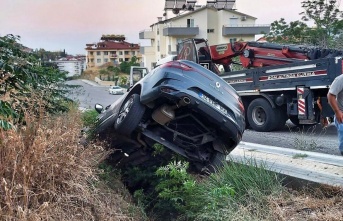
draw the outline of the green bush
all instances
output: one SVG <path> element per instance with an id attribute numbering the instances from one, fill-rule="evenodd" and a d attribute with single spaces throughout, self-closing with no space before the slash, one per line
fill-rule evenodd
<path id="1" fill-rule="evenodd" d="M 98 112 L 94 110 L 86 110 L 86 111 L 82 113 L 81 118 L 84 126 L 87 127 L 93 126 L 95 124 L 97 116 L 98 116 Z"/>
<path id="2" fill-rule="evenodd" d="M 266 166 L 262 163 L 258 164 L 253 160 L 248 160 L 247 164 L 239 163 L 234 163 L 226 164 L 214 174 L 207 176 L 201 176 L 189 173 L 188 168 L 189 164 L 184 161 L 175 161 L 171 162 L 167 165 L 159 167 L 154 174 L 145 177 L 147 168 L 136 168 L 128 179 L 139 187 L 134 195 L 139 204 L 146 209 L 147 213 L 157 219 L 172 220 L 267 220 L 272 216 L 272 212 L 267 205 L 268 205 L 270 197 L 275 196 L 281 193 L 283 189 L 281 181 L 275 173 L 268 171 Z"/>
<path id="3" fill-rule="evenodd" d="M 34 53 L 27 53 L 19 42 L 20 36 L 7 35 L 0 38 L 0 73 L 1 77 L 0 86 L 0 115 L 0 128 L 9 129 L 14 125 L 24 121 L 24 115 L 29 108 L 33 111 L 29 114 L 36 116 L 43 115 L 47 113 L 56 113 L 62 111 L 67 111 L 70 101 L 65 95 L 69 92 L 70 87 L 63 83 L 67 77 L 66 72 L 62 72 L 54 67 L 45 67 L 41 66 L 39 61 Z M 35 106 L 34 109 L 29 106 L 29 99 Z"/>

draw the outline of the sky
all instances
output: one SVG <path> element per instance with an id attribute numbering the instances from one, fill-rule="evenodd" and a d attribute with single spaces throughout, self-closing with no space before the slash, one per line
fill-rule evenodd
<path id="1" fill-rule="evenodd" d="M 157 22 L 157 17 L 162 17 L 165 0 L 0 0 L 0 36 L 8 34 L 19 35 L 22 44 L 33 49 L 43 48 L 50 51 L 66 50 L 67 54 L 86 54 L 85 47 L 87 43 L 93 43 L 98 42 L 102 34 L 121 34 L 125 35 L 128 42 L 135 43 L 139 43 L 144 46 L 148 44 L 146 40 L 139 39 L 139 32 L 145 29 L 149 29 L 152 24 Z M 301 0 L 236 0 L 236 7 L 237 11 L 250 15 L 257 18 L 255 24 L 269 24 L 284 17 L 287 22 L 298 20 L 302 17 L 298 14 L 304 11 L 301 7 Z M 197 4 L 205 4 L 207 0 L 198 0 Z M 340 8 L 342 11 L 342 4 Z"/>

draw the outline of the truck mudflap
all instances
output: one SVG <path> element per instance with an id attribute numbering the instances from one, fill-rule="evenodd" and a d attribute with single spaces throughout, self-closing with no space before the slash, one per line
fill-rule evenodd
<path id="1" fill-rule="evenodd" d="M 314 100 L 312 91 L 308 87 L 298 86 L 297 89 L 297 99 L 298 101 L 297 104 L 299 124 L 315 124 L 316 122 L 314 107 Z"/>

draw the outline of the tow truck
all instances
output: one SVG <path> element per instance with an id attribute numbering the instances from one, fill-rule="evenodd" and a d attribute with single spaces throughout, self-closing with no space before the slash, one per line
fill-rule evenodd
<path id="1" fill-rule="evenodd" d="M 294 124 L 298 126 L 305 125 L 313 125 L 319 123 L 326 125 L 330 119 L 334 116 L 334 112 L 329 105 L 326 97 L 328 92 L 328 88 L 335 78 L 343 72 L 342 58 L 343 52 L 338 50 L 326 49 L 293 45 L 283 45 L 272 43 L 250 42 L 238 42 L 208 46 L 206 39 L 187 39 L 178 44 L 176 60 L 190 60 L 202 65 L 220 76 L 226 81 L 231 84 L 241 97 L 244 105 L 247 125 L 256 131 L 264 132 L 277 130 L 283 127 L 288 119 Z M 232 71 L 232 64 L 241 64 L 242 70 L 236 71 Z M 222 66 L 224 71 L 219 71 L 218 65 Z M 239 62 L 235 61 L 239 57 Z"/>

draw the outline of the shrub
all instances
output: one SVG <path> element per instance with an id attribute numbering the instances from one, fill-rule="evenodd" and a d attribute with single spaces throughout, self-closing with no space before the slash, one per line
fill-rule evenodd
<path id="1" fill-rule="evenodd" d="M 34 54 L 23 51 L 23 46 L 19 42 L 19 36 L 7 35 L 0 38 L 0 74 L 1 78 L 0 83 L 0 127 L 6 129 L 12 128 L 16 124 L 24 119 L 23 117 L 25 112 L 28 107 L 28 100 L 35 100 L 44 110 L 44 112 L 56 113 L 60 111 L 66 111 L 70 101 L 64 96 L 68 93 L 69 86 L 65 85 L 64 81 L 66 78 L 66 72 L 62 72 L 53 67 L 42 67 Z M 37 114 L 37 112 L 33 109 L 31 114 Z"/>
<path id="2" fill-rule="evenodd" d="M 82 113 L 81 117 L 83 124 L 84 127 L 90 127 L 94 125 L 96 121 L 97 115 L 98 117 L 98 112 L 95 110 L 86 110 L 86 111 Z"/>

